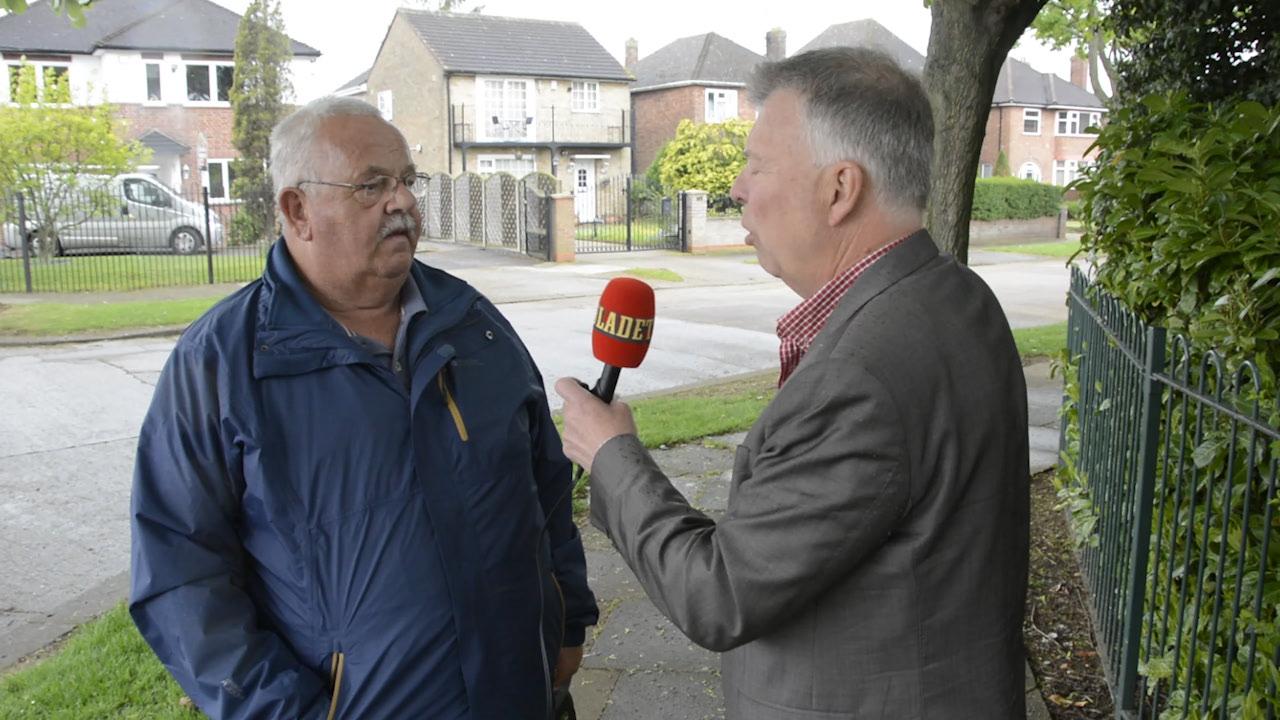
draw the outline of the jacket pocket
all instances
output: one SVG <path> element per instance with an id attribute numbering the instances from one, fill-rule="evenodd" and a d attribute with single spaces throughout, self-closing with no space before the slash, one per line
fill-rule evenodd
<path id="1" fill-rule="evenodd" d="M 345 660 L 345 655 L 341 652 L 333 652 L 331 656 L 330 678 L 332 686 L 331 704 L 327 716 L 327 720 L 334 720 L 337 716 L 337 710 L 339 706 Z"/>
<path id="2" fill-rule="evenodd" d="M 446 370 L 442 368 L 437 375 L 437 383 L 442 396 L 451 415 L 461 440 L 466 443 L 469 438 L 466 426 L 460 410 L 453 396 L 445 377 Z"/>

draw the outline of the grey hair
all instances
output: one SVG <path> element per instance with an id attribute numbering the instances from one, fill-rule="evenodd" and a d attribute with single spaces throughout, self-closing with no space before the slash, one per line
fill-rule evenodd
<path id="1" fill-rule="evenodd" d="M 899 211 L 923 211 L 928 198 L 933 150 L 934 125 L 930 103 L 919 79 L 901 68 L 889 55 L 872 49 L 840 47 L 805 52 L 781 61 L 761 63 L 754 73 L 748 89 L 757 108 L 773 93 L 784 88 L 797 92 L 803 100 L 809 142 L 816 163 L 821 166 L 841 161 L 855 161 L 864 168 L 882 206 Z"/>
<path id="2" fill-rule="evenodd" d="M 274 192 L 277 198 L 284 189 L 295 185 L 312 173 L 319 152 L 331 152 L 333 148 L 323 148 L 317 142 L 317 135 L 324 120 L 335 117 L 352 116 L 365 116 L 383 119 L 377 108 L 359 99 L 348 97 L 326 96 L 307 103 L 279 121 L 273 129 L 270 138 L 270 169 Z M 401 141 L 407 143 L 399 129 L 388 123 L 400 136 Z"/>

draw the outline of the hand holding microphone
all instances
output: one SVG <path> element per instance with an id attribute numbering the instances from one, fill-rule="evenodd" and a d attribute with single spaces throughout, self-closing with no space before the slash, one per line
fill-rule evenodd
<path id="1" fill-rule="evenodd" d="M 573 378 L 563 378 L 556 382 L 555 389 L 564 400 L 562 438 L 566 455 L 581 467 L 589 469 L 597 451 L 608 440 L 621 434 L 636 434 L 636 429 L 629 407 L 624 403 L 612 403 L 621 368 L 636 368 L 646 355 L 652 335 L 654 318 L 654 297 L 652 287 L 635 278 L 619 277 L 610 281 L 602 293 L 592 333 L 593 355 L 604 363 L 600 377 L 588 393 L 584 384 Z"/>

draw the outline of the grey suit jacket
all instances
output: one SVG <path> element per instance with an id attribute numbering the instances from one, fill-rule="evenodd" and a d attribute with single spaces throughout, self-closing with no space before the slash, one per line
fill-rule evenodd
<path id="1" fill-rule="evenodd" d="M 1005 316 L 988 286 L 972 271 L 939 252 L 926 232 L 920 230 L 872 266 L 852 286 L 794 373 L 756 422 L 737 451 L 726 516 L 718 523 L 688 506 L 633 435 L 613 438 L 595 456 L 591 482 L 591 521 L 610 537 L 659 609 L 696 643 L 723 653 L 722 681 L 728 715 L 732 719 L 925 718 L 1022 719 L 1024 715 L 1024 660 L 1020 631 L 1027 580 L 1029 499 L 1026 394 L 1020 362 Z"/>

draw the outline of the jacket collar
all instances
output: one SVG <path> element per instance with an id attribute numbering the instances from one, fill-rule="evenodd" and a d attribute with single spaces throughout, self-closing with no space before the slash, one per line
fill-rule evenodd
<path id="1" fill-rule="evenodd" d="M 927 230 L 921 228 L 906 238 L 896 247 L 866 270 L 851 287 L 827 322 L 826 327 L 840 327 L 849 321 L 864 305 L 896 283 L 939 256 L 938 248 Z"/>
<path id="2" fill-rule="evenodd" d="M 309 292 L 281 237 L 271 248 L 261 282 L 256 319 L 253 365 L 255 378 L 301 374 L 325 367 L 368 361 L 368 353 L 351 340 L 337 322 Z M 480 296 L 476 290 L 463 281 L 443 271 L 429 267 L 415 259 L 410 272 L 428 309 L 427 313 L 416 318 L 410 327 L 415 329 L 407 347 L 420 349 L 428 338 L 458 322 L 468 309 Z"/>

